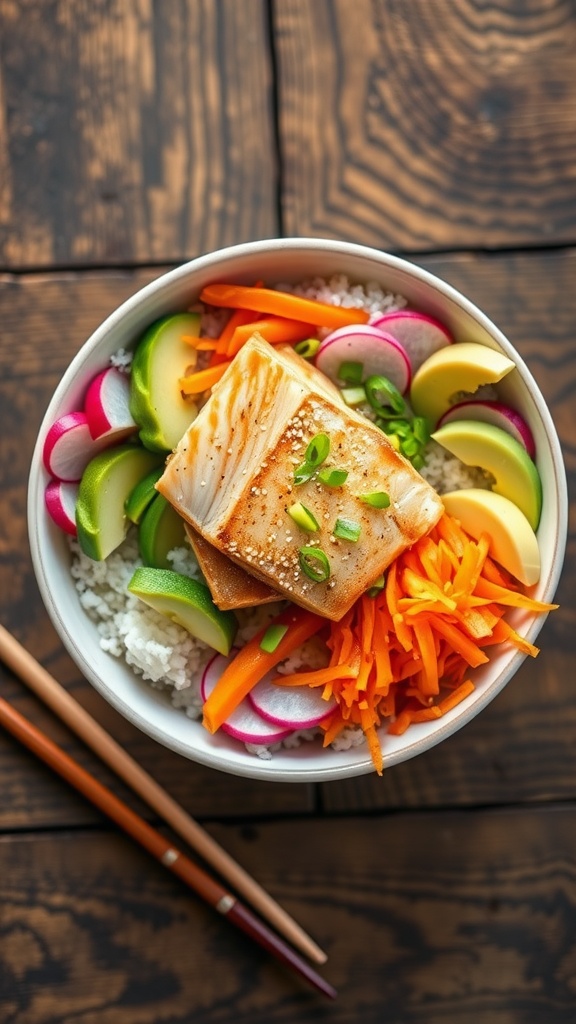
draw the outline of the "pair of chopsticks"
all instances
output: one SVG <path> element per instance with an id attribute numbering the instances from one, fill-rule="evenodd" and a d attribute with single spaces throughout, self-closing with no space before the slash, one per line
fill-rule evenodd
<path id="1" fill-rule="evenodd" d="M 325 963 L 327 956 L 305 932 L 217 842 L 208 835 L 169 795 L 19 643 L 4 627 L 0 624 L 0 658 L 73 731 L 194 849 L 284 936 L 316 963 Z M 203 899 L 283 963 L 299 974 L 326 996 L 334 998 L 337 992 L 278 935 L 222 884 L 198 866 L 76 762 L 6 701 L 0 697 L 0 724 L 86 797 Z"/>

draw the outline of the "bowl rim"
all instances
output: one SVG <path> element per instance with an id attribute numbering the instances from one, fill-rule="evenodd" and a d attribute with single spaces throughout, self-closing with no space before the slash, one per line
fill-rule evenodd
<path id="1" fill-rule="evenodd" d="M 225 272 L 225 264 L 240 257 L 275 252 L 305 250 L 312 253 L 359 257 L 377 262 L 384 273 L 388 267 L 410 281 L 417 280 L 440 295 L 443 300 L 463 311 L 513 359 L 524 377 L 534 382 L 537 398 L 536 404 L 552 453 L 552 466 L 558 506 L 557 527 L 550 571 L 544 587 L 544 600 L 551 601 L 562 573 L 568 526 L 568 498 L 566 477 L 559 439 L 548 407 L 526 364 L 499 328 L 470 300 L 455 288 L 432 273 L 402 257 L 360 244 L 320 238 L 292 237 L 255 240 L 228 246 L 189 260 L 159 275 L 126 299 L 98 325 L 70 362 L 53 394 L 42 421 L 32 456 L 29 477 L 27 507 L 29 541 L 34 572 L 48 614 L 61 640 L 82 673 L 100 694 L 124 717 L 148 736 L 186 758 L 227 773 L 254 779 L 279 782 L 321 782 L 357 776 L 373 772 L 373 764 L 369 755 L 347 763 L 306 768 L 306 760 L 294 759 L 294 767 L 274 769 L 274 762 L 254 757 L 234 765 L 223 763 L 219 748 L 198 751 L 141 714 L 100 677 L 68 629 L 49 586 L 39 533 L 39 498 L 43 497 L 41 454 L 45 430 L 77 372 L 110 332 L 118 328 L 151 297 L 164 294 L 189 276 L 217 266 L 220 274 Z M 510 655 L 503 669 L 471 703 L 465 702 L 429 728 L 429 724 L 411 727 L 412 739 L 401 748 L 385 754 L 386 768 L 405 761 L 435 746 L 467 724 L 497 696 L 516 672 L 526 656 L 517 651 Z M 525 635 L 533 643 L 547 618 L 547 613 L 532 618 Z M 182 710 L 173 708 L 175 714 L 183 714 Z"/>

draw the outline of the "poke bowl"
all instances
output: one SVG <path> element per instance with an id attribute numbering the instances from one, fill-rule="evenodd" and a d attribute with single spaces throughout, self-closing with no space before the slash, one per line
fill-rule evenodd
<path id="1" fill-rule="evenodd" d="M 547 405 L 529 370 L 509 340 L 477 307 L 449 285 L 409 262 L 363 246 L 328 240 L 289 238 L 240 244 L 198 258 L 163 275 L 120 305 L 79 349 L 54 392 L 36 440 L 29 481 L 28 524 L 33 565 L 44 603 L 61 640 L 87 680 L 133 725 L 182 756 L 231 774 L 280 782 L 319 781 L 356 776 L 403 762 L 441 742 L 476 716 L 508 684 L 534 645 L 552 602 L 563 563 L 567 524 L 566 480 L 558 437 Z M 170 402 L 169 429 L 160 412 Z"/>

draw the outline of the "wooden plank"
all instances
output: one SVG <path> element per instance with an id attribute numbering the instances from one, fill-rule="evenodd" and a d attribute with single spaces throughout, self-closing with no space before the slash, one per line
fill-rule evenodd
<path id="1" fill-rule="evenodd" d="M 271 100 L 271 74 L 265 0 L 222 0 L 217 4 L 196 0 L 158 4 L 150 0 L 113 0 L 109 3 L 55 1 L 48 5 L 29 0 L 0 0 L 1 65 L 0 70 L 0 268 L 178 261 L 238 241 L 277 235 L 275 146 Z"/>
<path id="2" fill-rule="evenodd" d="M 419 263 L 470 297 L 507 334 L 529 366 L 548 403 L 557 427 L 569 476 L 570 524 L 566 562 L 557 597 L 562 606 L 548 618 L 538 642 L 542 652 L 535 661 L 528 659 L 510 685 L 478 719 L 436 749 L 385 774 L 382 780 L 372 776 L 323 785 L 323 802 L 328 811 L 363 808 L 442 806 L 570 798 L 576 786 L 576 759 L 572 738 L 576 722 L 573 694 L 573 665 L 576 623 L 574 596 L 576 589 L 576 452 L 573 403 L 576 385 L 573 351 L 573 326 L 576 316 L 576 297 L 572 283 L 576 269 L 576 252 L 567 251 L 558 253 L 487 256 L 433 257 Z"/>
<path id="3" fill-rule="evenodd" d="M 576 38 L 576 16 L 572 5 L 543 0 L 535 4 L 477 4 L 469 0 L 455 4 L 449 0 L 357 0 L 352 13 L 348 0 L 279 0 L 273 7 L 277 61 L 284 225 L 285 234 L 335 237 L 387 248 L 412 251 L 575 242 L 576 204 L 574 196 L 576 79 L 572 70 Z"/>
<path id="4" fill-rule="evenodd" d="M 81 678 L 50 625 L 34 579 L 28 548 L 26 521 L 26 491 L 29 466 L 38 427 L 50 397 L 68 362 L 102 319 L 160 271 L 127 272 L 0 277 L 0 304 L 3 320 L 0 354 L 0 481 L 0 619 L 52 674 L 71 689 L 78 700 L 195 816 L 257 815 L 279 811 L 305 813 L 311 809 L 313 797 L 309 786 L 289 785 L 274 789 L 264 782 L 232 778 L 194 764 L 163 748 L 128 724 Z M 3 784 L 3 798 L 0 802 L 0 829 L 42 827 L 100 820 L 88 805 L 4 735 L 0 733 L 0 774 Z M 81 745 L 70 737 L 0 664 L 0 689 L 25 713 L 66 747 L 69 753 L 109 784 L 112 778 Z"/>
<path id="5" fill-rule="evenodd" d="M 5 838 L 0 844 L 0 888 L 2 928 L 0 1008 L 2 1019 L 28 1024 L 77 1019 L 104 1024 L 232 1020 L 252 1024 L 329 1019 L 337 1024 L 358 1020 L 373 1024 L 386 1020 L 406 1024 L 509 1024 L 520 1019 L 524 1024 L 567 1024 L 574 1019 L 574 926 L 576 894 L 573 847 L 576 813 L 573 808 L 461 812 L 267 823 L 248 830 L 218 826 L 213 832 L 329 951 L 324 974 L 339 990 L 338 1000 L 330 1005 L 266 956 L 121 836 L 101 832 Z"/>

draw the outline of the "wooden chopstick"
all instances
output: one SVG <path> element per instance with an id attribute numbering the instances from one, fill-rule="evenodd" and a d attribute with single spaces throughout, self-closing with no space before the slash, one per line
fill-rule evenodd
<path id="1" fill-rule="evenodd" d="M 162 788 L 32 656 L 0 623 L 0 656 L 7 666 L 39 697 L 110 767 L 153 809 L 219 874 L 224 878 L 278 931 L 295 946 L 317 963 L 325 963 L 327 955 L 267 892 Z"/>
<path id="2" fill-rule="evenodd" d="M 276 957 L 281 962 L 295 971 L 326 996 L 335 999 L 336 991 L 308 963 L 218 882 L 194 863 L 76 762 L 50 739 L 2 698 L 0 698 L 0 723 L 14 736 L 65 779 L 147 850 L 164 866 L 180 878 L 209 904 Z"/>

